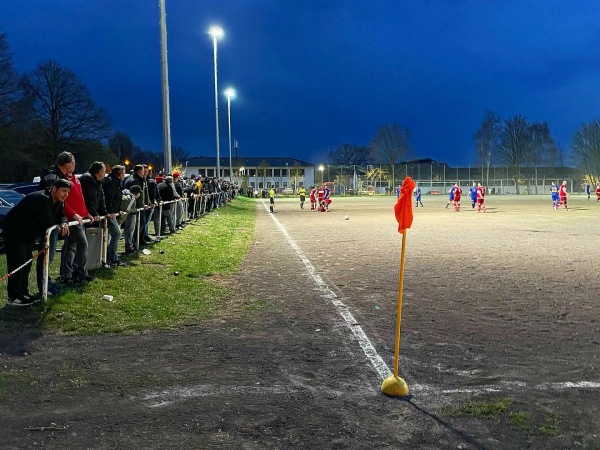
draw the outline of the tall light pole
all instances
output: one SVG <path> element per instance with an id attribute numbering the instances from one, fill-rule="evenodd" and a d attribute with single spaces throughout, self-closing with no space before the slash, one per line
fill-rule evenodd
<path id="1" fill-rule="evenodd" d="M 229 142 L 229 179 L 231 184 L 233 180 L 232 177 L 233 172 L 232 169 L 232 146 L 231 123 L 231 99 L 235 97 L 235 91 L 232 87 L 225 90 L 225 95 L 227 96 L 228 114 L 228 120 Z"/>
<path id="2" fill-rule="evenodd" d="M 163 154 L 165 169 L 170 172 L 172 163 L 171 156 L 171 142 L 170 119 L 169 87 L 168 74 L 167 43 L 166 18 L 165 0 L 160 0 L 159 4 L 160 10 L 160 36 L 161 58 L 161 77 L 163 113 Z"/>
<path id="3" fill-rule="evenodd" d="M 323 174 L 324 166 L 320 164 L 318 168 L 321 173 L 321 185 L 322 185 L 324 180 L 323 178 Z"/>
<path id="4" fill-rule="evenodd" d="M 213 26 L 209 29 L 209 33 L 213 39 L 214 61 L 214 84 L 215 106 L 216 134 L 216 178 L 220 178 L 220 157 L 219 134 L 219 125 L 218 102 L 218 93 L 217 70 L 217 39 L 223 36 L 224 32 L 222 28 L 217 26 Z"/>

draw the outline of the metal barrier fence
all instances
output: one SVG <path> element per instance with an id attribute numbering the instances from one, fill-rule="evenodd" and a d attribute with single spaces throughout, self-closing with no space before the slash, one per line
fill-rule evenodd
<path id="1" fill-rule="evenodd" d="M 158 217 L 159 229 L 154 231 L 160 239 L 161 237 L 163 211 L 163 205 L 169 204 L 180 205 L 183 209 L 183 214 L 188 213 L 188 218 L 193 219 L 197 219 L 206 213 L 209 202 L 216 202 L 215 206 L 219 206 L 231 197 L 231 191 L 224 192 L 197 195 L 191 198 L 185 197 L 171 201 L 161 202 L 153 208 L 158 210 Z M 50 240 L 52 231 L 58 230 L 58 224 L 47 229 L 45 233 L 43 260 L 43 270 L 42 297 L 45 301 L 48 296 L 49 262 L 49 256 Z M 108 224 L 106 216 L 100 216 L 101 227 L 103 231 L 101 247 L 101 260 L 104 265 L 107 261 L 108 237 Z M 137 226 L 140 222 L 140 214 L 145 212 L 147 208 L 138 208 L 136 211 L 136 231 L 135 236 L 136 248 L 139 248 L 141 227 Z M 81 222 L 84 224 L 92 223 L 91 219 L 86 219 Z M 78 225 L 79 221 L 70 221 L 68 225 Z M 120 213 L 115 216 L 123 216 Z M 41 263 L 38 258 L 37 264 Z"/>
<path id="2" fill-rule="evenodd" d="M 571 192 L 582 192 L 585 187 L 585 174 L 579 170 L 568 167 L 524 167 L 516 168 L 505 166 L 475 167 L 452 167 L 442 163 L 415 163 L 388 165 L 325 165 L 317 174 L 316 183 L 324 182 L 333 186 L 335 195 L 349 195 L 373 193 L 395 195 L 395 188 L 408 176 L 419 182 L 423 195 L 434 190 L 444 194 L 456 181 L 462 186 L 469 186 L 474 182 L 480 182 L 488 188 L 488 194 L 539 194 L 546 193 L 551 182 L 568 181 Z"/>

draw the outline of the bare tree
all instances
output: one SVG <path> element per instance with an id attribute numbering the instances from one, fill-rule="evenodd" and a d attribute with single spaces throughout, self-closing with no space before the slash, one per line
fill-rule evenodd
<path id="1" fill-rule="evenodd" d="M 0 125 L 7 123 L 9 118 L 11 107 L 17 101 L 18 85 L 18 79 L 12 61 L 12 55 L 9 48 L 6 33 L 0 33 Z"/>
<path id="2" fill-rule="evenodd" d="M 351 144 L 343 144 L 328 153 L 328 162 L 333 165 L 363 165 L 368 161 L 370 149 L 367 147 L 362 147 Z"/>
<path id="3" fill-rule="evenodd" d="M 406 157 L 411 151 L 410 140 L 410 130 L 407 128 L 402 128 L 397 122 L 390 125 L 384 125 L 379 128 L 375 136 L 372 140 L 370 146 L 376 158 L 389 166 L 389 173 L 394 174 L 394 166 L 399 163 L 401 159 Z M 394 183 L 393 176 L 388 179 Z"/>
<path id="4" fill-rule="evenodd" d="M 75 73 L 53 61 L 49 61 L 42 64 L 32 73 L 21 78 L 21 84 L 33 107 L 38 127 L 44 132 L 46 145 L 50 151 L 52 160 L 62 151 L 68 149 L 78 140 L 100 140 L 108 137 L 110 122 L 103 109 L 95 106 L 86 88 Z"/>
<path id="5" fill-rule="evenodd" d="M 524 117 L 518 115 L 505 121 L 501 134 L 500 143 L 498 150 L 499 159 L 508 166 L 513 168 L 513 178 L 515 183 L 516 193 L 519 194 L 520 171 L 521 167 L 531 162 L 535 147 L 531 130 L 531 128 Z"/>
<path id="6" fill-rule="evenodd" d="M 573 137 L 571 149 L 571 156 L 576 164 L 589 176 L 590 182 L 597 183 L 600 179 L 600 118 L 591 122 L 581 124 Z"/>
<path id="7" fill-rule="evenodd" d="M 183 147 L 177 146 L 172 146 L 171 151 L 171 156 L 173 163 L 178 165 L 185 166 L 185 162 L 191 158 L 188 152 Z"/>
<path id="8" fill-rule="evenodd" d="M 131 160 L 133 153 L 134 149 L 134 145 L 131 137 L 129 134 L 119 131 L 117 131 L 110 139 L 109 137 L 108 146 L 113 152 L 118 157 L 120 161 Z"/>
<path id="9" fill-rule="evenodd" d="M 487 111 L 479 129 L 475 135 L 475 140 L 477 155 L 477 162 L 486 168 L 486 179 L 489 180 L 489 170 L 492 163 L 497 156 L 496 154 L 500 143 L 500 134 L 502 129 L 500 117 L 491 111 Z"/>
<path id="10" fill-rule="evenodd" d="M 530 131 L 533 144 L 533 150 L 531 160 L 532 163 L 536 165 L 550 166 L 555 164 L 558 160 L 558 150 L 549 128 L 547 122 L 530 124 Z"/>

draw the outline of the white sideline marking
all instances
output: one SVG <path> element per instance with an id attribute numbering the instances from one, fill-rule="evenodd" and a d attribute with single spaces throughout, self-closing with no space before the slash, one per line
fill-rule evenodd
<path id="1" fill-rule="evenodd" d="M 515 382 L 503 382 L 493 385 L 483 385 L 478 387 L 450 389 L 441 390 L 437 387 L 424 384 L 411 384 L 410 388 L 411 392 L 428 394 L 432 393 L 444 395 L 457 394 L 470 394 L 493 393 L 512 391 L 522 391 L 528 389 L 542 391 L 564 391 L 570 389 L 600 389 L 600 382 L 595 381 L 563 382 L 550 382 L 534 385 L 530 385 L 525 382 L 513 381 Z"/>
<path id="2" fill-rule="evenodd" d="M 322 298 L 330 300 L 337 309 L 339 314 L 343 317 L 348 327 L 356 337 L 365 354 L 383 381 L 386 378 L 393 373 L 378 354 L 368 338 L 347 307 L 328 286 L 320 276 L 310 261 L 291 237 L 283 225 L 277 219 L 272 213 L 271 217 L 283 234 L 289 244 L 295 251 L 304 264 L 309 274 L 314 281 L 320 292 Z M 262 201 L 264 207 L 269 211 L 269 207 Z"/>

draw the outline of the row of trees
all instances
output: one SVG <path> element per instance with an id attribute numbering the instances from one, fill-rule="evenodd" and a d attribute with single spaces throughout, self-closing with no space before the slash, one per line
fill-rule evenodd
<path id="1" fill-rule="evenodd" d="M 489 110 L 485 116 L 479 129 L 474 136 L 478 163 L 487 168 L 489 177 L 489 169 L 491 165 L 498 164 L 505 165 L 513 169 L 515 185 L 518 193 L 522 167 L 564 167 L 566 163 L 565 151 L 557 145 L 546 122 L 538 123 L 530 123 L 522 116 L 518 115 L 504 120 Z M 582 181 L 594 184 L 600 180 L 600 121 L 596 120 L 589 123 L 582 123 L 573 136 L 570 155 L 572 163 L 586 174 L 586 179 Z"/>
<path id="2" fill-rule="evenodd" d="M 491 111 L 487 111 L 479 129 L 474 136 L 476 155 L 476 165 L 485 168 L 488 180 L 490 167 L 497 165 L 510 167 L 518 194 L 520 180 L 522 179 L 521 168 L 530 167 L 544 167 L 553 168 L 566 166 L 565 151 L 556 143 L 546 122 L 530 123 L 521 114 L 504 120 Z M 381 176 L 392 184 L 395 184 L 394 166 L 406 161 L 414 153 L 410 143 L 410 130 L 395 123 L 380 127 L 368 146 L 360 146 L 344 143 L 329 153 L 328 162 L 333 165 L 343 166 L 380 164 L 379 170 L 384 172 Z M 600 179 L 600 118 L 589 123 L 582 124 L 573 137 L 571 148 L 572 163 L 586 174 L 585 182 L 595 185 Z"/>
<path id="3" fill-rule="evenodd" d="M 52 165 L 57 155 L 63 151 L 69 151 L 75 154 L 79 171 L 85 171 L 94 160 L 101 160 L 110 165 L 127 160 L 143 161 L 158 167 L 162 166 L 162 154 L 142 149 L 134 144 L 130 136 L 125 133 L 113 131 L 110 119 L 105 110 L 94 103 L 86 87 L 75 73 L 54 61 L 43 62 L 30 73 L 19 75 L 14 68 L 6 34 L 0 32 L 0 168 L 0 182 L 27 181 L 40 174 L 43 168 Z M 177 163 L 190 158 L 184 149 L 175 147 L 173 151 L 173 161 Z"/>

